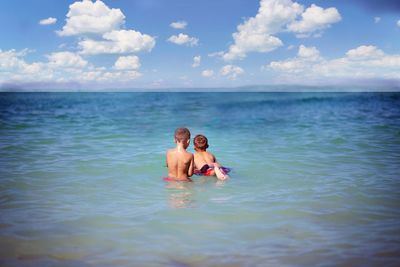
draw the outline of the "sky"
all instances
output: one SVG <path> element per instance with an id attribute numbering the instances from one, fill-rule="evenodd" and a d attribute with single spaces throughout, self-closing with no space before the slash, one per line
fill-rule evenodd
<path id="1" fill-rule="evenodd" d="M 400 87 L 400 0 L 230 0 L 85 0 L 81 1 L 51 0 L 1 0 L 0 5 L 0 90 L 40 89 L 53 90 L 61 89 L 74 90 L 149 88 L 232 88 L 246 86 L 302 85 L 307 86 L 337 86 L 348 85 Z"/>

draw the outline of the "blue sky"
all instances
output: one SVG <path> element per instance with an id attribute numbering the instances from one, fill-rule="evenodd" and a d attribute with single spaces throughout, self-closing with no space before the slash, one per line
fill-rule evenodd
<path id="1" fill-rule="evenodd" d="M 0 88 L 69 88 L 73 89 L 132 88 L 170 88 L 231 87 L 251 85 L 301 84 L 308 85 L 384 84 L 400 86 L 400 1 L 355 0 L 351 1 L 317 0 L 313 1 L 289 0 L 168 0 L 69 1 L 59 0 L 10 0 L 0 2 Z"/>

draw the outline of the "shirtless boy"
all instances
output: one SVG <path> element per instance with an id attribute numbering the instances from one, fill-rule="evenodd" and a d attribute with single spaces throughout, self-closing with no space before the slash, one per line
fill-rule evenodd
<path id="1" fill-rule="evenodd" d="M 166 162 L 168 169 L 168 176 L 167 180 L 184 181 L 193 181 L 189 178 L 193 175 L 194 167 L 194 158 L 193 154 L 186 151 L 186 150 L 190 143 L 190 131 L 186 128 L 176 128 L 174 138 L 176 144 L 176 148 L 168 150 L 166 154 Z"/>
<path id="2" fill-rule="evenodd" d="M 224 169 L 217 161 L 215 157 L 212 153 L 206 151 L 208 147 L 208 139 L 203 135 L 197 135 L 194 139 L 194 147 L 195 151 L 194 158 L 195 167 L 196 171 L 204 175 L 209 176 L 217 176 L 218 179 L 223 180 L 229 178 Z"/>

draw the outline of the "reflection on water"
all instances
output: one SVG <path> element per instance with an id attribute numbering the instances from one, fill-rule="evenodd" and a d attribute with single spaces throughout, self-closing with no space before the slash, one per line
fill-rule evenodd
<path id="1" fill-rule="evenodd" d="M 168 203 L 170 207 L 175 208 L 194 208 L 195 206 L 195 202 L 193 198 L 192 186 L 190 182 L 177 182 L 171 181 L 166 184 L 168 199 Z"/>
<path id="2" fill-rule="evenodd" d="M 222 187 L 230 180 L 228 179 L 226 180 L 217 180 L 215 184 L 217 187 Z M 231 173 L 230 175 L 232 175 Z"/>
<path id="3" fill-rule="evenodd" d="M 229 181 L 229 179 L 225 180 L 219 180 L 215 177 L 197 176 L 192 177 L 193 182 L 177 182 L 173 181 L 167 182 L 165 186 L 167 194 L 167 201 L 169 206 L 173 208 L 193 208 L 197 207 L 196 203 L 202 200 L 196 199 L 202 197 L 201 192 L 205 192 L 206 193 L 214 188 L 223 188 Z M 210 201 L 218 203 L 223 203 L 229 200 L 231 197 L 217 197 L 215 198 L 210 198 Z"/>

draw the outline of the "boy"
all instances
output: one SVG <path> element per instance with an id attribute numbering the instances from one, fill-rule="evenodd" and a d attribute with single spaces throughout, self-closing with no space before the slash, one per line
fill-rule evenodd
<path id="1" fill-rule="evenodd" d="M 168 169 L 168 177 L 164 180 L 173 181 L 192 181 L 189 177 L 193 176 L 194 166 L 194 158 L 193 154 L 186 151 L 187 147 L 189 146 L 190 140 L 190 131 L 186 128 L 176 128 L 174 136 L 174 140 L 176 144 L 176 148 L 168 150 L 166 154 L 166 162 Z"/>
<path id="2" fill-rule="evenodd" d="M 208 147 L 208 139 L 203 135 L 196 135 L 194 139 L 194 147 L 195 151 L 194 158 L 194 163 L 196 172 L 208 176 L 212 176 L 216 175 L 219 180 L 224 180 L 230 177 L 226 173 L 230 170 L 226 168 L 221 166 L 217 161 L 214 155 L 206 151 Z"/>

